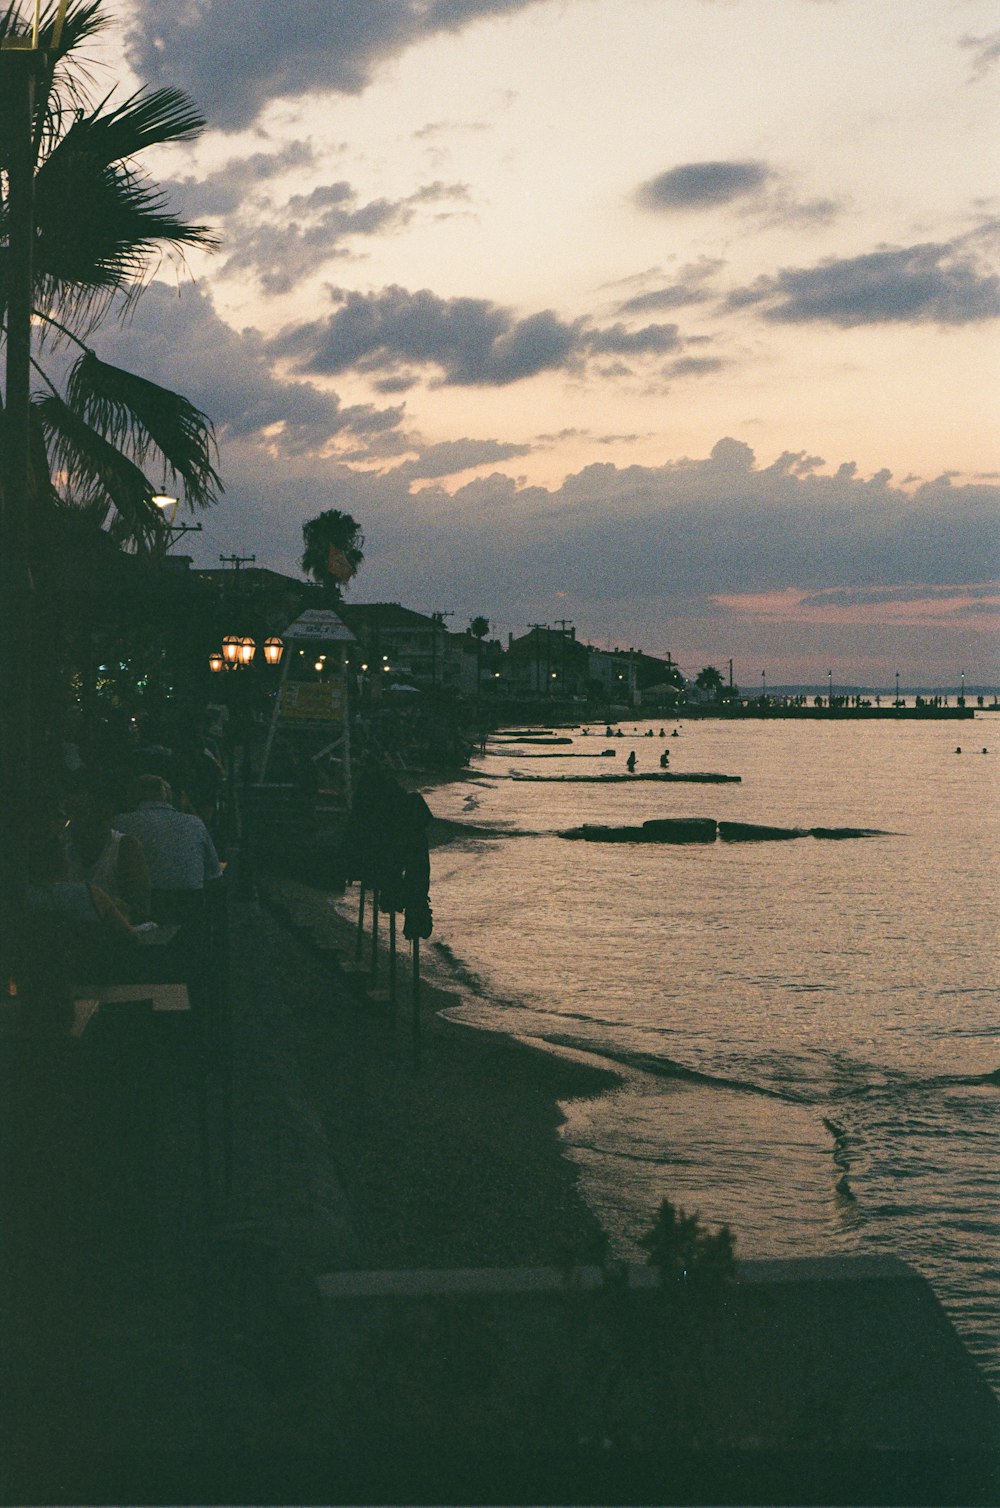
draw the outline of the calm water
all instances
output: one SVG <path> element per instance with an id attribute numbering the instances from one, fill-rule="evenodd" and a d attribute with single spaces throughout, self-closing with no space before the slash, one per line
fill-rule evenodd
<path id="1" fill-rule="evenodd" d="M 495 743 L 468 780 L 429 793 L 434 813 L 493 828 L 501 837 L 466 839 L 434 853 L 432 892 L 438 965 L 464 985 L 462 1018 L 612 1060 L 626 1071 L 618 1092 L 567 1106 L 566 1149 L 580 1169 L 582 1189 L 621 1255 L 629 1255 L 663 1196 L 733 1228 L 739 1255 L 750 1257 L 860 1250 L 898 1253 L 924 1273 L 996 1383 L 1000 1381 L 1000 1157 L 997 962 L 1000 720 L 988 715 L 966 724 L 681 723 L 679 737 L 616 739 L 617 759 L 528 758 Z M 585 822 L 629 824 L 676 814 L 796 826 L 865 826 L 892 834 L 863 840 L 673 846 L 568 843 L 553 831 Z M 741 785 L 524 783 L 504 776 L 620 771 L 633 747 L 641 770 L 654 770 L 665 747 L 673 770 L 739 774 Z M 594 755 L 609 744 L 602 728 L 574 739 L 573 752 Z"/>

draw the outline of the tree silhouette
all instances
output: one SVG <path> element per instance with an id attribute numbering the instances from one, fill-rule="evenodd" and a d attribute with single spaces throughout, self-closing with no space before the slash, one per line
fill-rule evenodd
<path id="1" fill-rule="evenodd" d="M 469 633 L 477 642 L 477 673 L 476 688 L 477 698 L 481 695 L 482 653 L 483 641 L 489 632 L 490 624 L 486 617 L 480 615 L 472 618 L 469 625 Z"/>
<path id="2" fill-rule="evenodd" d="M 715 701 L 719 700 L 725 684 L 721 673 L 713 666 L 706 666 L 698 673 L 695 683 L 699 690 L 709 693 Z"/>
<path id="3" fill-rule="evenodd" d="M 167 522 L 152 498 L 170 487 L 192 511 L 215 502 L 222 486 L 214 467 L 214 439 L 210 420 L 184 397 L 98 358 L 87 339 L 107 315 L 125 316 L 164 256 L 182 257 L 187 248 L 211 248 L 216 242 L 206 227 L 181 221 L 169 210 L 165 196 L 136 162 L 139 155 L 153 146 L 196 139 L 206 124 L 187 97 L 176 89 L 140 90 L 114 106 L 107 95 L 95 108 L 88 99 L 89 65 L 79 54 L 81 47 L 105 28 L 104 0 L 80 0 L 70 5 L 56 46 L 54 5 L 43 15 L 38 44 L 45 60 L 36 86 L 32 138 L 35 214 L 32 281 L 34 324 L 41 333 L 32 366 L 43 387 L 32 398 L 30 495 L 34 506 L 54 515 L 71 506 L 127 549 L 141 549 L 169 539 Z M 8 179 L 0 188 L 0 322 L 6 331 L 10 256 Z M 0 43 L 24 35 L 30 26 L 14 1 L 0 16 Z M 0 163 L 10 162 L 16 124 L 6 101 L 0 111 Z M 77 353 L 69 368 L 45 369 L 42 354 L 60 348 Z"/>
<path id="4" fill-rule="evenodd" d="M 325 587 L 336 600 L 341 600 L 343 587 L 356 573 L 364 558 L 363 548 L 365 541 L 359 524 L 351 515 L 333 507 L 306 521 L 302 527 L 304 547 L 301 563 L 303 571 Z"/>

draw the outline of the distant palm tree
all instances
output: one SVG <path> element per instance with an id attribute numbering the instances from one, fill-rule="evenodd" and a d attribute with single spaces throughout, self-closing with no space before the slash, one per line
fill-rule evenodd
<path id="1" fill-rule="evenodd" d="M 356 573 L 364 558 L 363 548 L 365 540 L 359 524 L 350 514 L 335 508 L 326 510 L 303 524 L 302 528 L 304 547 L 301 563 L 302 570 L 324 586 L 336 600 L 341 600 L 342 588 Z"/>
<path id="2" fill-rule="evenodd" d="M 695 684 L 699 689 L 710 694 L 715 701 L 719 700 L 725 684 L 721 673 L 713 666 L 706 666 L 696 676 Z"/>
<path id="3" fill-rule="evenodd" d="M 489 620 L 481 615 L 470 619 L 469 634 L 477 640 L 477 676 L 476 687 L 477 699 L 481 693 L 482 656 L 483 642 L 490 629 Z"/>
<path id="4" fill-rule="evenodd" d="M 35 329 L 42 331 L 33 367 L 45 390 L 32 397 L 30 489 L 33 503 L 55 513 L 71 504 L 126 548 L 139 549 L 168 539 L 168 525 L 153 497 L 172 488 L 192 510 L 215 502 L 222 486 L 214 467 L 214 438 L 210 420 L 183 396 L 98 358 L 87 339 L 106 315 L 127 313 L 164 257 L 216 244 L 207 228 L 179 220 L 167 207 L 165 196 L 136 163 L 146 148 L 197 138 L 206 122 L 178 89 L 140 90 L 117 105 L 88 103 L 88 70 L 79 48 L 107 26 L 102 0 L 71 2 L 56 46 L 54 6 L 43 13 L 39 44 L 45 61 L 36 87 L 32 142 L 36 231 L 32 248 Z M 0 192 L 0 324 L 7 329 L 9 253 L 9 182 L 5 179 Z M 0 41 L 25 33 L 28 27 L 14 0 L 0 16 Z M 37 358 L 57 346 L 77 352 L 67 373 L 52 375 Z M 9 162 L 15 120 L 6 100 L 0 106 L 0 163 Z"/>

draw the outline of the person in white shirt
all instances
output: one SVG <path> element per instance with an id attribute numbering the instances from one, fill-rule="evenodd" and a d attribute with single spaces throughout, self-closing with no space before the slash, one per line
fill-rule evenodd
<path id="1" fill-rule="evenodd" d="M 114 825 L 116 829 L 137 839 L 144 853 L 150 881 L 152 917 L 158 922 L 199 923 L 204 919 L 205 888 L 221 878 L 222 868 L 210 834 L 201 818 L 191 813 L 180 812 L 172 805 L 170 787 L 160 776 L 147 774 L 135 780 L 131 793 L 133 809 L 116 815 Z"/>

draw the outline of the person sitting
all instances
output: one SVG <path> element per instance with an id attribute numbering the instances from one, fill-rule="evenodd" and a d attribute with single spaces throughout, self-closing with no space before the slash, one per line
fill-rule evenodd
<path id="1" fill-rule="evenodd" d="M 134 836 L 121 832 L 112 825 L 112 802 L 99 792 L 87 787 L 82 787 L 68 797 L 70 819 L 66 832 L 67 877 L 70 881 L 94 884 L 118 904 L 133 925 L 148 921 L 150 913 L 150 878 L 141 844 Z"/>
<path id="2" fill-rule="evenodd" d="M 117 975 L 123 959 L 136 943 L 138 935 L 123 908 L 97 884 L 68 878 L 66 848 L 59 831 L 47 830 L 38 836 L 31 849 L 26 900 L 30 973 L 72 980 L 106 980 Z"/>
<path id="3" fill-rule="evenodd" d="M 116 828 L 138 840 L 144 852 L 150 880 L 150 908 L 153 919 L 162 923 L 176 923 L 199 932 L 205 927 L 206 886 L 221 879 L 222 868 L 211 837 L 202 819 L 195 814 L 177 811 L 172 803 L 170 787 L 162 777 L 154 774 L 138 776 L 130 792 L 133 809 L 116 815 L 114 822 Z"/>

